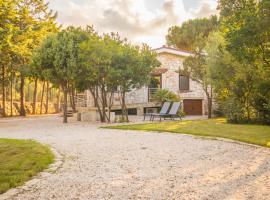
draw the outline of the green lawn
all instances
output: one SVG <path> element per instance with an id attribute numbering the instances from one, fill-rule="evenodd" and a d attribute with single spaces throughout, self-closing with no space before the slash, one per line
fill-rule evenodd
<path id="1" fill-rule="evenodd" d="M 225 119 L 213 119 L 209 120 L 205 120 L 185 121 L 181 122 L 179 121 L 169 122 L 155 123 L 147 124 L 127 125 L 104 127 L 107 128 L 129 130 L 138 130 L 151 131 L 166 132 L 187 134 L 212 137 L 226 138 L 243 142 L 260 145 L 262 146 L 266 146 L 270 147 L 270 126 L 256 125 L 241 125 L 231 124 L 227 123 Z"/>
<path id="2" fill-rule="evenodd" d="M 9 189 L 18 186 L 22 184 L 36 174 L 41 171 L 48 167 L 48 165 L 54 161 L 54 156 L 48 147 L 34 141 L 30 140 L 22 140 L 4 139 L 0 139 L 0 194 L 3 193 Z"/>

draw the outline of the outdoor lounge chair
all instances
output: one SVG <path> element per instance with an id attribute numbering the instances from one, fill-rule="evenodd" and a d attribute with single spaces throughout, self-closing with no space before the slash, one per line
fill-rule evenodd
<path id="1" fill-rule="evenodd" d="M 171 104 L 170 102 L 165 102 L 162 107 L 159 113 L 160 114 L 167 114 Z M 153 114 L 157 114 L 158 113 L 145 113 L 144 116 L 144 122 L 146 117 L 146 116 L 150 116 L 150 122 L 152 118 L 152 116 Z"/>
<path id="2" fill-rule="evenodd" d="M 181 106 L 181 103 L 179 102 L 174 102 L 171 107 L 170 111 L 168 113 L 162 114 L 163 113 L 156 114 L 152 114 L 151 120 L 154 121 L 155 117 L 159 117 L 160 118 L 160 122 L 163 117 L 165 121 L 166 118 L 168 118 L 172 120 L 176 119 L 174 118 L 180 118 L 178 119 L 182 120 L 181 116 L 178 115 L 178 112 Z"/>

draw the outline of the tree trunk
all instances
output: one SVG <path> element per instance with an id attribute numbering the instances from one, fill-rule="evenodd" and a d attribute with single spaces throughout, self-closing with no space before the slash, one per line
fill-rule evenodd
<path id="1" fill-rule="evenodd" d="M 98 87 L 92 87 L 94 88 L 89 88 L 90 91 L 94 99 L 95 107 L 97 107 L 100 117 L 100 121 L 103 122 L 105 122 L 105 118 L 103 114 L 102 110 L 100 106 L 99 99 L 100 98 L 99 95 Z"/>
<path id="2" fill-rule="evenodd" d="M 71 87 L 71 94 L 72 106 L 73 112 L 76 112 L 76 108 L 75 95 L 75 90 L 73 84 Z"/>
<path id="3" fill-rule="evenodd" d="M 2 67 L 2 116 L 5 117 L 6 117 L 6 95 L 5 80 L 5 72 L 6 74 L 5 69 L 6 71 L 4 64 Z"/>
<path id="4" fill-rule="evenodd" d="M 111 110 L 113 103 L 114 92 L 111 92 L 109 98 L 108 105 L 107 103 L 108 107 L 108 113 L 106 117 L 107 117 L 107 121 L 110 122 L 111 122 Z"/>
<path id="5" fill-rule="evenodd" d="M 25 93 L 24 89 L 25 85 L 25 78 L 23 74 L 21 74 L 20 91 L 20 116 L 26 116 L 25 105 Z"/>
<path id="6" fill-rule="evenodd" d="M 208 113 L 208 119 L 211 119 L 212 117 L 212 98 L 213 94 L 212 90 L 212 86 L 209 87 L 211 87 L 210 90 L 210 94 L 208 90 L 209 88 L 208 84 L 207 86 L 203 86 L 203 89 L 207 97 L 207 101 Z"/>
<path id="7" fill-rule="evenodd" d="M 36 108 L 37 96 L 37 92 L 38 78 L 35 78 L 34 87 L 33 102 L 33 107 L 32 114 L 35 115 L 36 113 Z"/>
<path id="8" fill-rule="evenodd" d="M 62 86 L 64 95 L 64 99 L 63 112 L 63 123 L 67 123 L 68 122 L 67 119 L 67 106 L 68 98 L 67 100 L 68 96 L 68 91 L 67 86 Z"/>
<path id="9" fill-rule="evenodd" d="M 107 101 L 107 96 L 106 98 L 107 93 L 105 89 L 105 87 L 103 84 L 100 89 L 101 91 L 101 100 L 102 112 L 104 117 L 104 121 L 102 122 L 106 122 L 106 119 L 108 119 L 107 112 L 106 113 Z"/>
<path id="10" fill-rule="evenodd" d="M 60 100 L 61 102 L 60 97 L 61 92 L 60 94 L 60 89 L 58 89 L 57 102 L 57 108 L 56 112 L 60 112 Z"/>
<path id="11" fill-rule="evenodd" d="M 46 89 L 46 101 L 45 114 L 48 114 L 49 102 L 49 81 L 47 81 L 47 82 L 46 86 L 47 84 Z"/>
<path id="12" fill-rule="evenodd" d="M 122 118 L 125 122 L 129 122 L 128 114 L 125 100 L 125 91 L 122 91 L 121 94 L 121 104 L 122 114 Z"/>
<path id="13" fill-rule="evenodd" d="M 68 91 L 70 102 L 71 107 L 74 113 L 75 111 L 76 113 L 75 102 L 75 94 L 73 90 L 74 90 L 73 86 L 71 85 L 68 89 Z"/>
<path id="14" fill-rule="evenodd" d="M 212 117 L 212 99 L 209 95 L 207 98 L 208 102 L 208 119 L 211 119 Z"/>
<path id="15" fill-rule="evenodd" d="M 13 74 L 11 74 L 10 89 L 10 116 L 13 116 Z"/>
<path id="16" fill-rule="evenodd" d="M 40 114 L 43 114 L 43 102 L 44 94 L 45 84 L 45 80 L 42 85 L 42 90 L 41 99 L 40 110 Z"/>

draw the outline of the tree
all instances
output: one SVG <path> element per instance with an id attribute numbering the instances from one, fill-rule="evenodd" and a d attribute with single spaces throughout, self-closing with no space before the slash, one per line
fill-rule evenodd
<path id="1" fill-rule="evenodd" d="M 203 48 L 205 44 L 205 40 L 212 31 L 217 29 L 219 24 L 218 20 L 216 16 L 211 16 L 213 17 L 207 18 L 195 19 L 185 22 L 180 26 L 174 26 L 170 28 L 169 27 L 168 33 L 166 37 L 167 43 L 169 46 L 173 46 L 177 48 L 182 50 L 193 51 L 199 48 L 201 49 Z"/>
<path id="2" fill-rule="evenodd" d="M 206 60 L 206 64 L 208 67 L 211 82 L 214 89 L 215 99 L 219 106 L 218 110 L 220 114 L 225 114 L 229 122 L 237 122 L 239 118 L 243 119 L 246 114 L 250 113 L 250 95 L 248 88 L 249 84 L 244 72 L 247 66 L 240 65 L 242 63 L 237 62 L 233 56 L 226 50 L 226 42 L 224 36 L 221 32 L 212 32 L 207 41 L 206 49 L 207 55 Z"/>
<path id="3" fill-rule="evenodd" d="M 88 27 L 86 31 L 88 34 L 88 39 L 80 45 L 80 64 L 78 70 L 78 74 L 77 87 L 81 90 L 89 89 L 94 99 L 95 105 L 99 111 L 101 122 L 110 121 L 110 111 L 113 104 L 113 99 L 116 87 L 118 88 L 121 99 L 122 117 L 127 119 L 128 121 L 126 104 L 125 100 L 127 92 L 140 87 L 147 83 L 150 76 L 149 75 L 153 67 L 157 66 L 159 63 L 156 59 L 155 54 L 147 46 L 139 47 L 130 45 L 125 39 L 121 39 L 118 34 L 113 33 L 100 36 L 94 31 L 92 27 Z"/>
<path id="4" fill-rule="evenodd" d="M 60 33 L 53 34 L 46 38 L 41 47 L 37 51 L 33 59 L 37 63 L 42 67 L 42 70 L 46 71 L 50 80 L 55 84 L 61 86 L 64 95 L 63 122 L 67 124 L 67 117 L 68 89 L 71 84 L 73 84 L 76 77 L 76 70 L 78 63 L 78 47 L 81 42 L 86 38 L 84 34 L 80 28 L 67 27 L 68 28 L 59 32 Z"/>
<path id="5" fill-rule="evenodd" d="M 202 87 L 207 97 L 208 103 L 208 118 L 212 118 L 212 102 L 213 96 L 212 85 L 209 68 L 207 65 L 206 60 L 205 46 L 206 46 L 207 39 L 210 33 L 217 30 L 219 24 L 218 20 L 216 16 L 211 16 L 213 17 L 198 19 L 190 20 L 184 23 L 181 27 L 177 26 L 170 28 L 167 37 L 167 43 L 176 47 L 180 49 L 191 51 L 193 55 L 185 59 L 184 64 L 184 69 L 178 71 L 188 76 L 195 81 L 199 83 Z"/>
<path id="6" fill-rule="evenodd" d="M 88 26 L 86 30 L 89 38 L 80 45 L 80 63 L 77 77 L 78 77 L 76 86 L 80 90 L 89 90 L 91 94 L 94 99 L 95 105 L 97 108 L 102 122 L 110 121 L 110 111 L 113 104 L 113 99 L 115 90 L 115 86 L 117 86 L 117 80 L 114 75 L 115 71 L 113 69 L 112 65 L 113 57 L 119 50 L 124 40 L 121 40 L 118 34 L 113 33 L 100 36 L 94 31 L 93 27 Z"/>
<path id="7" fill-rule="evenodd" d="M 15 9 L 16 5 L 16 1 L 7 0 L 5 1 L 0 1 L 0 54 L 0 61 L 1 75 L 1 79 L 2 85 L 1 83 L 2 95 L 2 111 L 3 116 L 6 116 L 6 98 L 7 76 L 7 72 L 10 71 L 11 55 L 14 49 L 13 46 L 14 44 L 12 40 L 12 36 L 13 36 L 16 29 L 16 25 L 13 23 L 16 19 L 17 13 Z"/>
<path id="8" fill-rule="evenodd" d="M 112 60 L 113 76 L 114 79 L 117 80 L 117 85 L 119 89 L 120 93 L 120 99 L 122 111 L 122 121 L 129 121 L 128 117 L 128 113 L 126 105 L 126 96 L 127 92 L 140 88 L 145 85 L 150 81 L 150 74 L 152 70 L 156 67 L 160 66 L 160 62 L 156 58 L 156 54 L 152 51 L 150 49 L 147 45 L 143 45 L 141 48 L 137 46 L 133 46 L 127 43 L 120 46 L 113 56 Z"/>
<path id="9" fill-rule="evenodd" d="M 200 52 L 195 52 L 193 56 L 186 58 L 183 64 L 183 70 L 180 70 L 180 73 L 182 73 L 188 76 L 193 80 L 200 84 L 205 93 L 207 97 L 208 111 L 208 118 L 212 118 L 212 107 L 213 93 L 213 89 L 209 67 L 206 62 L 206 56 L 204 53 Z"/>
<path id="10" fill-rule="evenodd" d="M 221 0 L 219 2 L 219 7 L 221 15 L 221 29 L 224 35 L 226 42 L 226 49 L 242 67 L 237 67 L 237 72 L 234 77 L 241 86 L 237 91 L 242 93 L 246 100 L 239 105 L 240 109 L 245 107 L 247 114 L 243 116 L 243 120 L 250 122 L 256 120 L 265 123 L 270 123 L 270 109 L 269 92 L 264 91 L 264 87 L 270 86 L 270 50 L 269 46 L 270 40 L 270 15 L 269 11 L 270 7 L 270 2 L 266 0 L 257 1 L 253 0 L 242 1 L 238 0 L 235 1 Z"/>
<path id="11" fill-rule="evenodd" d="M 24 91 L 25 79 L 25 75 L 26 69 L 30 61 L 31 56 L 33 49 L 35 49 L 49 32 L 52 32 L 57 30 L 55 22 L 56 14 L 48 9 L 48 3 L 46 3 L 42 0 L 17 0 L 13 1 L 8 0 L 0 2 L 1 14 L 0 13 L 1 27 L 0 31 L 1 37 L 1 50 L 0 52 L 1 60 L 6 60 L 3 66 L 11 66 L 15 69 L 9 71 L 15 71 L 20 73 L 20 80 L 21 78 L 20 87 L 20 115 L 25 116 L 25 108 L 24 101 L 25 95 Z M 7 71 L 5 67 L 2 67 L 2 75 L 5 80 L 5 72 Z"/>

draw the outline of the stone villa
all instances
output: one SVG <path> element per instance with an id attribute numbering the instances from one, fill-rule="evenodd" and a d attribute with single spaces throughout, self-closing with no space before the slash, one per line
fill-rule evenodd
<path id="1" fill-rule="evenodd" d="M 186 115 L 201 115 L 206 114 L 207 110 L 207 99 L 201 86 L 196 82 L 192 80 L 188 77 L 182 75 L 178 73 L 179 69 L 183 66 L 184 59 L 192 54 L 188 52 L 179 50 L 169 47 L 164 46 L 153 51 L 157 51 L 158 59 L 161 63 L 161 66 L 153 71 L 152 76 L 152 80 L 150 85 L 141 88 L 133 91 L 129 92 L 126 97 L 127 106 L 129 110 L 129 114 L 141 115 L 145 112 L 152 112 L 162 105 L 152 101 L 153 94 L 160 89 L 167 89 L 179 95 L 183 104 L 183 110 Z M 119 96 L 116 91 L 114 98 L 114 105 L 112 109 L 115 113 L 120 112 L 120 101 Z M 85 92 L 87 100 L 86 103 L 87 108 L 94 108 L 94 102 L 92 97 L 89 91 Z"/>

